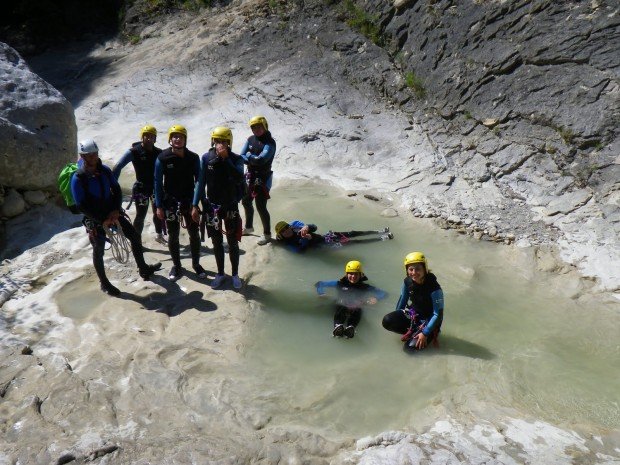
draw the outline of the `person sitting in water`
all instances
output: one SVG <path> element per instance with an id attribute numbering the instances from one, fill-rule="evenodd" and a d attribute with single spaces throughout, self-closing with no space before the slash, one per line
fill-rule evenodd
<path id="1" fill-rule="evenodd" d="M 393 235 L 387 227 L 381 230 L 356 231 L 338 232 L 330 231 L 324 235 L 316 233 L 318 227 L 313 224 L 306 224 L 299 220 L 295 220 L 290 223 L 284 221 L 280 221 L 275 225 L 276 237 L 276 241 L 285 245 L 295 252 L 303 252 L 309 247 L 326 244 L 338 247 L 348 243 L 365 243 L 393 239 Z M 366 236 L 369 235 L 375 235 L 376 237 L 361 239 L 353 239 L 362 236 Z"/>
<path id="2" fill-rule="evenodd" d="M 383 328 L 403 335 L 401 340 L 405 342 L 405 350 L 422 350 L 432 341 L 436 345 L 443 319 L 444 303 L 443 292 L 435 276 L 428 267 L 428 261 L 422 252 L 413 252 L 406 255 L 404 262 L 406 274 L 399 299 L 396 305 L 396 310 L 385 315 L 382 322 Z"/>
<path id="3" fill-rule="evenodd" d="M 324 296 L 327 288 L 335 287 L 337 291 L 337 300 L 336 309 L 333 320 L 334 324 L 332 335 L 336 337 L 346 336 L 348 338 L 353 338 L 355 333 L 355 329 L 360 321 L 362 312 L 362 305 L 366 304 L 373 305 L 386 296 L 386 293 L 382 290 L 365 283 L 368 279 L 363 272 L 361 261 L 354 260 L 348 262 L 345 267 L 345 276 L 339 280 L 329 281 L 320 281 L 315 284 L 318 295 Z"/>

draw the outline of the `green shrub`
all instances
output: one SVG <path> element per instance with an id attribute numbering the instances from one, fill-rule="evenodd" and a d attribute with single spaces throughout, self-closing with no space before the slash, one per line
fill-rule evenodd
<path id="1" fill-rule="evenodd" d="M 418 98 L 422 98 L 426 96 L 426 91 L 424 87 L 422 79 L 417 76 L 414 72 L 410 71 L 405 74 L 405 82 L 408 87 L 413 90 L 413 91 Z"/>
<path id="2" fill-rule="evenodd" d="M 378 17 L 369 14 L 361 8 L 356 5 L 353 0 L 346 0 L 344 4 L 345 9 L 349 18 L 346 22 L 349 26 L 355 29 L 368 38 L 375 44 L 382 47 L 385 43 L 385 39 L 380 30 L 378 24 Z"/>

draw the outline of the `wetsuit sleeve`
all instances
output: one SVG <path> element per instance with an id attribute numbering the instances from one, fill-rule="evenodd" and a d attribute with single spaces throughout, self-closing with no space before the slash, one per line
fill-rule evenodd
<path id="1" fill-rule="evenodd" d="M 206 177 L 206 173 L 208 168 L 208 164 L 204 156 L 200 161 L 200 166 L 198 179 L 195 185 L 193 200 L 192 204 L 197 207 L 200 201 L 206 199 L 205 193 Z"/>
<path id="2" fill-rule="evenodd" d="M 76 174 L 74 174 L 71 179 L 71 190 L 76 206 L 81 213 L 86 214 L 84 210 L 84 206 L 86 197 L 86 193 L 85 193 L 81 182 Z"/>
<path id="3" fill-rule="evenodd" d="M 247 164 L 248 162 L 248 160 L 251 155 L 251 154 L 249 151 L 248 153 L 249 143 L 246 139 L 246 141 L 244 144 L 240 153 L 240 155 L 244 163 Z"/>
<path id="4" fill-rule="evenodd" d="M 275 155 L 275 145 L 265 144 L 263 149 L 260 154 L 256 155 L 250 155 L 247 157 L 249 164 L 256 166 L 260 166 L 268 163 L 272 161 Z"/>
<path id="5" fill-rule="evenodd" d="M 128 164 L 133 161 L 133 154 L 132 150 L 128 149 L 122 156 L 120 160 L 115 164 L 112 170 L 112 174 L 113 174 L 115 179 L 118 180 L 120 176 L 122 169 Z"/>
<path id="6" fill-rule="evenodd" d="M 112 199 L 112 204 L 115 210 L 121 211 L 122 207 L 122 191 L 120 185 L 117 180 L 113 175 L 111 170 L 105 166 L 101 170 L 105 170 L 107 174 L 108 182 L 110 183 L 110 187 Z"/>
<path id="7" fill-rule="evenodd" d="M 409 295 L 408 294 L 407 288 L 404 282 L 403 282 L 399 299 L 396 305 L 396 310 L 404 310 L 407 304 Z"/>
<path id="8" fill-rule="evenodd" d="M 235 160 L 231 159 L 229 156 L 226 160 L 230 175 L 233 179 L 238 180 L 243 178 L 244 170 L 244 166 L 242 158 L 240 156 L 239 158 L 235 157 Z"/>
<path id="9" fill-rule="evenodd" d="M 164 195 L 163 188 L 163 167 L 158 157 L 155 164 L 154 182 L 155 204 L 156 208 L 163 208 L 163 199 Z"/>
<path id="10" fill-rule="evenodd" d="M 423 330 L 423 334 L 428 337 L 441 322 L 443 318 L 443 312 L 444 302 L 443 293 L 441 287 L 431 293 L 431 297 L 433 309 L 433 315 L 428 322 Z"/>
<path id="11" fill-rule="evenodd" d="M 196 186 L 201 174 L 201 158 L 199 157 L 195 160 L 194 167 L 194 182 Z"/>
<path id="12" fill-rule="evenodd" d="M 332 281 L 318 281 L 315 285 L 316 290 L 319 295 L 324 295 L 326 290 L 326 288 L 336 287 L 338 283 L 337 279 Z"/>
<path id="13" fill-rule="evenodd" d="M 384 299 L 387 295 L 387 294 L 384 290 L 377 288 L 373 286 L 370 286 L 369 290 L 376 299 L 379 300 Z"/>

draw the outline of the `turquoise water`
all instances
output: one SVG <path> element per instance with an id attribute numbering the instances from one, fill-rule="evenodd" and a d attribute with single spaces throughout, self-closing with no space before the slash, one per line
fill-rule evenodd
<path id="1" fill-rule="evenodd" d="M 539 272 L 513 248 L 478 241 L 433 227 L 429 222 L 408 217 L 384 218 L 378 205 L 359 197 L 350 198 L 340 192 L 309 184 L 275 189 L 271 203 L 272 221 L 299 219 L 319 225 L 319 231 L 391 227 L 395 240 L 362 245 L 350 244 L 338 249 L 311 250 L 302 255 L 275 247 L 265 268 L 270 281 L 248 293 L 264 307 L 253 323 L 252 338 L 246 342 L 246 370 L 255 381 L 255 402 L 266 402 L 272 424 L 300 424 L 356 436 L 419 423 L 447 413 L 457 418 L 484 405 L 513 408 L 525 416 L 532 416 L 566 427 L 580 425 L 586 428 L 617 429 L 620 425 L 618 394 L 620 390 L 619 305 L 583 304 L 564 295 L 553 276 Z M 444 290 L 446 306 L 440 346 L 415 355 L 403 352 L 399 336 L 381 328 L 382 315 L 394 309 L 404 275 L 402 261 L 406 252 L 423 251 Z M 370 283 L 389 292 L 387 299 L 366 308 L 354 340 L 332 338 L 333 299 L 318 298 L 314 290 L 315 281 L 341 278 L 347 260 L 362 260 Z"/>

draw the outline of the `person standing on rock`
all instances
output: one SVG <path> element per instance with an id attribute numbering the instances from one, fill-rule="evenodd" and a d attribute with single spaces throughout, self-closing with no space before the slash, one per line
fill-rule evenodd
<path id="1" fill-rule="evenodd" d="M 134 257 L 139 269 L 140 276 L 146 280 L 161 267 L 160 262 L 149 266 L 145 262 L 140 237 L 121 208 L 122 195 L 120 186 L 109 168 L 103 164 L 99 158 L 99 148 L 93 139 L 88 139 L 78 143 L 78 150 L 80 157 L 79 167 L 71 179 L 71 191 L 78 210 L 84 214 L 83 223 L 89 235 L 89 239 L 93 249 L 93 264 L 100 282 L 101 290 L 109 295 L 116 296 L 120 295 L 120 290 L 111 284 L 106 275 L 103 261 L 106 239 L 106 228 L 120 227 L 124 235 L 129 239 Z"/>
<path id="2" fill-rule="evenodd" d="M 155 127 L 151 125 L 145 125 L 140 132 L 140 137 L 141 141 L 133 143 L 131 147 L 123 155 L 113 168 L 112 172 L 117 180 L 119 179 L 122 169 L 131 162 L 134 168 L 136 179 L 132 189 L 132 202 L 134 202 L 136 207 L 136 215 L 132 224 L 140 236 L 144 226 L 144 222 L 149 206 L 149 201 L 152 202 L 153 222 L 156 232 L 156 236 L 155 240 L 160 243 L 165 244 L 166 240 L 163 235 L 164 227 L 163 229 L 164 222 L 157 217 L 155 205 L 153 197 L 155 163 L 162 150 L 155 146 L 157 131 Z"/>
<path id="3" fill-rule="evenodd" d="M 248 168 L 245 175 L 246 183 L 246 190 L 242 202 L 245 213 L 245 223 L 244 236 L 253 232 L 253 222 L 254 214 L 253 201 L 256 201 L 256 208 L 259 214 L 263 228 L 263 236 L 258 242 L 259 246 L 267 244 L 271 241 L 270 215 L 267 209 L 267 202 L 270 197 L 273 173 L 271 169 L 276 149 L 276 143 L 268 129 L 268 122 L 264 116 L 255 116 L 250 119 L 249 124 L 253 134 L 245 143 L 240 154 Z"/>
<path id="4" fill-rule="evenodd" d="M 235 289 L 241 288 L 242 282 L 238 275 L 239 259 L 239 243 L 242 233 L 242 224 L 238 207 L 243 191 L 243 163 L 242 158 L 231 150 L 233 139 L 232 131 L 227 127 L 215 127 L 211 133 L 211 149 L 202 156 L 200 166 L 200 176 L 194 193 L 192 215 L 194 221 L 198 222 L 201 216 L 199 206 L 201 202 L 203 208 L 202 215 L 205 221 L 208 235 L 212 240 L 217 269 L 217 273 L 210 286 L 215 289 L 221 286 L 225 279 L 224 269 L 225 255 L 222 236 L 226 234 L 231 265 L 232 283 Z"/>
<path id="5" fill-rule="evenodd" d="M 168 246 L 173 263 L 169 276 L 169 280 L 176 281 L 182 276 L 184 270 L 181 264 L 179 239 L 181 226 L 187 228 L 190 240 L 190 246 L 192 261 L 192 266 L 196 274 L 200 279 L 206 277 L 206 273 L 200 264 L 200 246 L 199 223 L 192 220 L 190 209 L 195 185 L 198 178 L 200 167 L 200 160 L 197 154 L 187 149 L 187 129 L 180 125 L 172 125 L 168 132 L 168 140 L 170 147 L 160 153 L 155 164 L 155 178 L 154 183 L 156 212 L 159 219 L 166 221 L 168 233 Z"/>
<path id="6" fill-rule="evenodd" d="M 406 275 L 401 290 L 401 294 L 396 305 L 396 310 L 385 315 L 382 322 L 383 327 L 390 331 L 402 334 L 401 340 L 405 343 L 404 350 L 423 350 L 431 341 L 438 345 L 438 337 L 443 320 L 444 302 L 443 291 L 435 276 L 428 267 L 428 262 L 424 254 L 420 252 L 413 252 L 406 255 L 404 263 Z"/>

